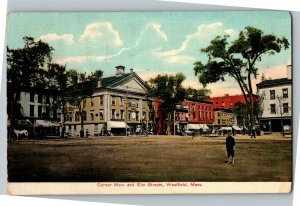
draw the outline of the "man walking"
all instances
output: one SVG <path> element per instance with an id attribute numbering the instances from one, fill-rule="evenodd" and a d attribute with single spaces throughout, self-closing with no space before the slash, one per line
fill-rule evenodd
<path id="1" fill-rule="evenodd" d="M 234 156 L 235 144 L 235 140 L 231 135 L 229 132 L 227 139 L 226 137 L 226 148 L 227 152 L 228 160 L 227 164 L 234 164 Z M 230 161 L 230 157 L 232 157 L 232 161 Z"/>

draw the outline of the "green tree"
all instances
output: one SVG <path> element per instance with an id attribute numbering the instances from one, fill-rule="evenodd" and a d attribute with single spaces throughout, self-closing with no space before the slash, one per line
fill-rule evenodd
<path id="1" fill-rule="evenodd" d="M 52 92 L 53 97 L 57 97 L 52 99 L 54 100 L 51 103 L 51 108 L 54 110 L 60 109 L 61 111 L 61 132 L 60 134 L 62 139 L 65 135 L 65 126 L 66 106 L 67 99 L 65 93 L 65 92 L 67 88 L 68 72 L 67 74 L 66 66 L 53 63 L 52 63 L 50 64 L 49 65 L 49 69 L 47 74 L 48 78 L 48 84 L 49 88 Z"/>
<path id="2" fill-rule="evenodd" d="M 31 37 L 24 37 L 23 39 L 25 43 L 23 48 L 11 49 L 7 46 L 7 94 L 8 110 L 8 114 L 10 122 L 9 140 L 12 136 L 15 123 L 15 110 L 17 101 L 16 97 L 19 93 L 25 89 L 32 88 L 39 89 L 47 87 L 46 79 L 47 71 L 47 63 L 51 62 L 53 48 L 46 43 L 40 40 L 36 41 Z"/>
<path id="3" fill-rule="evenodd" d="M 184 99 L 194 100 L 192 101 L 200 102 L 204 100 L 209 98 L 211 93 L 211 91 L 207 89 L 203 88 L 205 89 L 198 89 L 190 88 L 190 87 L 186 89 L 186 98 Z"/>
<path id="4" fill-rule="evenodd" d="M 86 106 L 86 100 L 87 98 L 91 98 L 97 86 L 99 79 L 102 77 L 103 73 L 101 70 L 97 70 L 89 75 L 86 75 L 86 73 L 82 73 L 75 71 L 77 70 L 70 69 L 72 70 L 67 71 L 67 83 L 68 87 L 65 92 L 64 95 L 69 105 L 70 106 L 66 109 L 69 110 L 73 110 L 75 109 L 78 113 L 80 117 L 81 125 L 81 130 L 85 129 L 84 128 L 84 119 L 86 114 L 85 110 Z"/>
<path id="5" fill-rule="evenodd" d="M 159 75 L 156 77 L 151 79 L 147 82 L 148 88 L 148 94 L 146 94 L 150 97 L 159 98 L 157 99 L 163 100 L 163 102 L 160 107 L 160 108 L 166 115 L 168 122 L 167 134 L 171 134 L 172 116 L 173 113 L 176 105 L 184 100 L 186 96 L 186 89 L 182 86 L 182 82 L 184 81 L 186 77 L 181 73 L 177 73 L 175 76 L 171 75 Z"/>
<path id="6" fill-rule="evenodd" d="M 252 80 L 258 76 L 258 68 L 255 64 L 263 59 L 262 58 L 265 54 L 269 55 L 273 55 L 280 52 L 283 49 L 289 48 L 289 41 L 284 37 L 280 38 L 272 34 L 265 34 L 262 30 L 249 26 L 245 28 L 245 30 L 241 31 L 238 38 L 234 41 L 230 43 L 228 41 L 229 35 L 222 36 L 218 36 L 210 42 L 208 47 L 201 49 L 201 52 L 205 53 L 208 57 L 208 61 L 205 65 L 200 61 L 194 62 L 194 71 L 200 82 L 205 86 L 210 83 L 213 83 L 219 81 L 224 81 L 226 76 L 232 77 L 238 84 L 244 97 L 250 116 L 250 120 L 251 128 L 255 125 L 255 121 L 253 109 L 253 93 Z"/>

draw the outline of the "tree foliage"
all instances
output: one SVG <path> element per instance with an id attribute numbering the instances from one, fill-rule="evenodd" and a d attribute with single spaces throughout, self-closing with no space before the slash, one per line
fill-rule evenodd
<path id="1" fill-rule="evenodd" d="M 273 34 L 265 34 L 262 30 L 249 26 L 245 28 L 245 30 L 241 31 L 238 38 L 234 42 L 229 42 L 229 35 L 222 36 L 218 36 L 210 42 L 208 47 L 202 49 L 200 50 L 208 56 L 208 60 L 205 64 L 200 61 L 194 62 L 194 71 L 200 82 L 205 86 L 210 83 L 214 83 L 218 81 L 224 81 L 227 76 L 231 77 L 236 80 L 244 96 L 251 118 L 251 124 L 254 125 L 253 104 L 253 96 L 252 79 L 258 77 L 258 68 L 255 63 L 262 61 L 263 55 L 273 55 L 280 52 L 284 49 L 290 48 L 288 40 L 284 37 L 279 38 Z"/>
<path id="2" fill-rule="evenodd" d="M 9 138 L 11 138 L 13 133 L 14 126 L 15 120 L 15 114 L 19 114 L 16 110 L 16 104 L 17 102 L 16 97 L 18 93 L 25 89 L 32 88 L 39 89 L 43 89 L 47 87 L 47 83 L 46 79 L 47 73 L 47 66 L 50 61 L 51 63 L 53 48 L 46 43 L 40 40 L 36 41 L 31 37 L 24 37 L 24 48 L 11 49 L 7 46 L 7 93 L 8 111 L 8 115 L 10 119 L 10 125 Z"/>
<path id="3" fill-rule="evenodd" d="M 81 127 L 83 130 L 84 118 L 84 110 L 86 106 L 85 102 L 87 98 L 93 97 L 92 96 L 94 92 L 97 87 L 97 84 L 100 78 L 102 77 L 103 73 L 100 69 L 93 72 L 89 75 L 85 73 L 81 73 L 76 71 L 76 70 L 71 69 L 67 71 L 67 80 L 66 82 L 68 86 L 66 90 L 65 91 L 64 95 L 68 104 L 68 108 L 66 109 L 71 110 L 76 109 L 78 113 L 80 116 L 81 123 Z"/>

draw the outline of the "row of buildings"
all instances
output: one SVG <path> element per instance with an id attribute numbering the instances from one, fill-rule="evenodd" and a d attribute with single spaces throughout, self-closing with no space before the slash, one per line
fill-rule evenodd
<path id="1" fill-rule="evenodd" d="M 136 131 L 143 127 L 147 127 L 149 131 L 159 134 L 167 134 L 168 121 L 165 113 L 160 107 L 162 101 L 158 99 L 151 99 L 146 97 L 147 90 L 147 86 L 143 80 L 131 69 L 129 73 L 125 73 L 125 66 L 116 66 L 116 75 L 100 79 L 97 88 L 91 98 L 87 98 L 82 104 L 84 104 L 83 118 L 84 122 L 84 131 L 88 131 L 90 135 L 104 135 L 109 134 L 113 135 L 131 133 Z M 237 102 L 245 103 L 243 95 L 231 95 L 225 94 L 224 96 L 216 97 L 200 102 L 187 100 L 176 106 L 172 121 L 172 132 L 181 130 L 229 127 L 233 126 L 238 127 L 247 127 L 247 125 L 242 125 L 232 111 Z M 261 110 L 258 116 L 258 120 L 262 130 L 266 131 L 281 131 L 279 125 L 286 125 L 291 126 L 292 107 L 291 106 L 292 83 L 291 76 L 291 68 L 289 65 L 287 78 L 269 80 L 265 80 L 257 84 L 258 93 L 254 96 L 254 100 L 259 102 Z M 54 135 L 58 135 L 61 125 L 60 123 L 61 113 L 59 109 L 52 109 L 51 105 L 55 98 L 49 94 L 32 91 L 25 91 L 18 94 L 18 103 L 22 109 L 22 119 L 31 122 L 35 132 L 37 130 Z M 81 128 L 80 116 L 77 109 L 68 111 L 65 117 L 65 131 L 71 133 L 78 134 Z"/>

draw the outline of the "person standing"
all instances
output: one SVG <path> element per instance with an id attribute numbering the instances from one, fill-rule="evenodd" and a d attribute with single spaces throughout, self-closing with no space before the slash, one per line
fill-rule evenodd
<path id="1" fill-rule="evenodd" d="M 234 164 L 234 160 L 235 154 L 234 155 L 235 147 L 235 140 L 231 135 L 229 132 L 227 139 L 226 137 L 226 147 L 228 160 L 227 164 Z M 230 160 L 230 156 L 232 160 L 231 162 Z"/>

